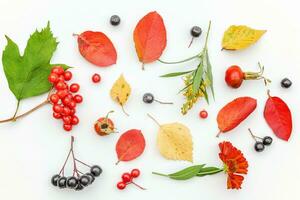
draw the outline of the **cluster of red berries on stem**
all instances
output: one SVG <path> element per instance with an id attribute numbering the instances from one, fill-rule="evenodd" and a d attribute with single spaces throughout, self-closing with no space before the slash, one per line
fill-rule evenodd
<path id="1" fill-rule="evenodd" d="M 134 169 L 129 173 L 127 172 L 122 174 L 122 181 L 117 183 L 117 187 L 119 190 L 123 190 L 125 189 L 127 185 L 132 184 L 139 188 L 143 190 L 146 190 L 144 189 L 146 188 L 142 187 L 134 182 L 133 179 L 136 178 L 140 176 L 140 170 L 138 169 Z"/>
<path id="2" fill-rule="evenodd" d="M 83 97 L 78 94 L 74 94 L 79 91 L 80 87 L 78 83 L 72 83 L 70 86 L 66 83 L 72 79 L 72 73 L 69 71 L 65 71 L 61 66 L 57 66 L 52 68 L 50 75 L 48 77 L 49 82 L 53 85 L 53 89 L 57 90 L 51 94 L 49 98 L 50 101 L 53 106 L 53 117 L 56 119 L 61 119 L 63 122 L 63 128 L 67 131 L 71 131 L 73 126 L 79 124 L 79 119 L 76 115 L 76 106 L 83 101 Z"/>

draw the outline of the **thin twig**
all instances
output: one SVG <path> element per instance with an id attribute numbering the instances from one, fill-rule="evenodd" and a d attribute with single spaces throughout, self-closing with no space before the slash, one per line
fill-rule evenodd
<path id="1" fill-rule="evenodd" d="M 151 115 L 148 113 L 147 116 L 153 120 L 158 126 L 161 126 L 159 122 Z"/>

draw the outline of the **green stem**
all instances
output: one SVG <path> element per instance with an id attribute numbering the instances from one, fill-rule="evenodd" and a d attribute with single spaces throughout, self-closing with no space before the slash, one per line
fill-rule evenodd
<path id="1" fill-rule="evenodd" d="M 196 175 L 198 176 L 202 176 L 207 175 L 214 174 L 224 171 L 224 170 L 225 169 L 221 168 L 216 170 L 205 172 L 200 172 Z"/>
<path id="2" fill-rule="evenodd" d="M 211 26 L 211 21 L 209 21 L 209 25 L 206 35 L 205 46 L 205 50 L 207 48 L 208 38 L 210 32 Z"/>
<path id="3" fill-rule="evenodd" d="M 14 114 L 12 118 L 13 118 L 13 121 L 15 121 L 16 116 L 18 112 L 20 104 L 20 100 L 18 100 L 16 109 Z"/>
<path id="4" fill-rule="evenodd" d="M 168 175 L 156 172 L 152 172 L 152 174 L 160 176 L 169 177 Z"/>
<path id="5" fill-rule="evenodd" d="M 157 60 L 160 62 L 164 64 L 178 64 L 186 62 L 194 59 L 199 57 L 201 55 L 198 54 L 196 55 L 191 57 L 183 60 L 171 62 L 163 61 L 159 59 Z"/>

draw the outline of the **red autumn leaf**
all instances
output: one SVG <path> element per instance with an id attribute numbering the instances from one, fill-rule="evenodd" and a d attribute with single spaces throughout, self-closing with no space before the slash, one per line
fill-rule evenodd
<path id="1" fill-rule="evenodd" d="M 264 114 L 265 119 L 273 131 L 276 136 L 283 140 L 288 141 L 291 135 L 292 129 L 292 118 L 290 110 L 286 103 L 281 99 L 278 97 L 272 97 L 270 95 L 265 105 Z"/>
<path id="2" fill-rule="evenodd" d="M 135 28 L 134 33 L 134 39 L 136 51 L 138 55 L 140 62 L 145 63 L 149 63 L 157 60 L 161 55 L 166 46 L 166 31 L 164 23 L 162 18 L 158 13 L 154 11 L 149 13 L 140 20 Z"/>
<path id="3" fill-rule="evenodd" d="M 145 148 L 145 140 L 143 135 L 141 131 L 140 130 L 132 129 L 131 129 L 121 135 L 116 145 L 116 150 L 118 158 L 118 162 L 115 164 L 117 164 L 121 161 L 130 161 L 136 158 L 142 154 Z"/>
<path id="4" fill-rule="evenodd" d="M 81 54 L 85 59 L 94 64 L 101 67 L 106 67 L 115 64 L 117 59 L 117 53 L 115 48 L 113 44 L 109 38 L 103 33 L 101 32 L 86 31 L 79 35 L 78 36 L 78 47 Z"/>
<path id="5" fill-rule="evenodd" d="M 218 126 L 221 134 L 222 131 L 223 133 L 231 130 L 235 128 L 254 111 L 257 105 L 257 100 L 250 97 L 240 97 L 225 105 L 219 112 L 217 118 Z"/>

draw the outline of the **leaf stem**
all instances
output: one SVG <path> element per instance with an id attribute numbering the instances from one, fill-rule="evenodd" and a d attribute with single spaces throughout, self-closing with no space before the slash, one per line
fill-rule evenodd
<path id="1" fill-rule="evenodd" d="M 159 122 L 151 115 L 148 113 L 147 116 L 151 119 L 160 127 L 161 126 Z"/>
<path id="2" fill-rule="evenodd" d="M 11 121 L 15 121 L 15 118 L 18 112 L 20 104 L 20 100 L 18 100 L 15 112 L 12 118 L 14 119 Z"/>
<path id="3" fill-rule="evenodd" d="M 186 62 L 194 59 L 199 57 L 201 55 L 198 54 L 196 55 L 191 57 L 183 60 L 178 61 L 174 61 L 168 62 L 170 61 L 164 61 L 160 59 L 158 59 L 158 61 L 164 64 L 178 64 Z"/>
<path id="4" fill-rule="evenodd" d="M 167 174 L 164 174 L 156 172 L 152 172 L 152 174 L 160 176 L 169 177 Z"/>

